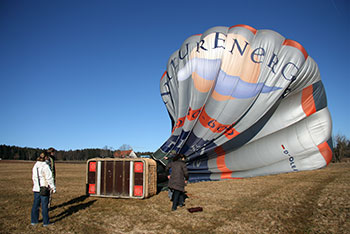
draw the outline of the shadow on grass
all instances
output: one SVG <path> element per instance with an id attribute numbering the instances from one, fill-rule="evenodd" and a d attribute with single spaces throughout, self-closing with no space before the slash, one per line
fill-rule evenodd
<path id="1" fill-rule="evenodd" d="M 82 202 L 90 196 L 84 195 L 78 197 L 71 199 L 71 200 L 58 205 L 54 206 L 49 209 L 51 211 L 55 210 L 56 208 L 60 208 L 68 205 L 72 205 L 76 203 Z"/>
<path id="2" fill-rule="evenodd" d="M 97 201 L 96 199 L 85 203 L 75 205 L 73 204 L 79 203 L 85 201 L 85 199 L 89 197 L 89 196 L 84 195 L 76 198 L 74 198 L 72 199 L 59 205 L 51 207 L 50 210 L 50 211 L 55 209 L 67 206 L 71 206 L 67 209 L 66 209 L 62 212 L 54 216 L 53 216 L 49 218 L 53 221 L 51 222 L 58 222 L 72 215 L 73 214 L 85 209 L 89 207 L 95 202 Z"/>
<path id="3" fill-rule="evenodd" d="M 53 222 L 58 222 L 67 217 L 71 216 L 73 214 L 79 212 L 77 211 L 83 210 L 87 208 L 93 204 L 97 200 L 93 200 L 86 203 L 81 204 L 69 207 L 68 209 L 64 211 L 59 214 L 52 217 L 51 218 Z"/>

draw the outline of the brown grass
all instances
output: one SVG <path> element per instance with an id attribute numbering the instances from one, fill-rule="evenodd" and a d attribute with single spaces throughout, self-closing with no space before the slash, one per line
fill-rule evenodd
<path id="1" fill-rule="evenodd" d="M 53 199 L 53 209 L 50 213 L 50 217 L 55 223 L 51 226 L 45 228 L 40 225 L 34 227 L 30 226 L 30 213 L 33 197 L 31 175 L 32 162 L 25 162 L 17 163 L 0 161 L 0 233 L 350 233 L 350 215 L 350 163 L 343 163 L 331 164 L 327 168 L 319 170 L 227 181 L 194 183 L 187 186 L 190 198 L 186 201 L 186 208 L 179 208 L 176 212 L 170 211 L 171 204 L 165 191 L 146 200 L 116 199 L 89 197 L 85 197 L 85 164 L 71 164 L 60 163 L 56 164 L 57 174 L 57 191 Z M 203 212 L 190 213 L 185 209 L 197 206 L 203 207 Z"/>

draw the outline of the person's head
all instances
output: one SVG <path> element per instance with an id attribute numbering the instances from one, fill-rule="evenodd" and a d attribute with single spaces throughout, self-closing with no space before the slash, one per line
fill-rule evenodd
<path id="1" fill-rule="evenodd" d="M 46 151 L 50 154 L 48 155 L 54 156 L 54 155 L 56 151 L 56 149 L 52 147 L 51 147 Z"/>
<path id="2" fill-rule="evenodd" d="M 42 152 L 39 156 L 38 158 L 37 156 L 37 161 L 39 161 L 44 162 L 48 156 L 47 152 Z"/>
<path id="3" fill-rule="evenodd" d="M 173 159 L 173 161 L 175 161 L 182 160 L 185 156 L 186 155 L 180 154 L 176 154 Z"/>
<path id="4" fill-rule="evenodd" d="M 175 150 L 171 150 L 173 151 L 170 151 L 168 155 L 166 155 L 165 159 L 170 160 L 172 160 L 173 162 L 173 160 L 176 156 L 177 154 Z"/>

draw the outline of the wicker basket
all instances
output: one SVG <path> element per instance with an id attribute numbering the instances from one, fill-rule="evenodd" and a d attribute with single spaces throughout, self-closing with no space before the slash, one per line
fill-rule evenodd
<path id="1" fill-rule="evenodd" d="M 94 158 L 87 161 L 86 172 L 86 195 L 103 197 L 124 198 L 132 198 L 141 199 L 149 197 L 157 193 L 157 172 L 156 163 L 153 159 L 143 158 Z"/>

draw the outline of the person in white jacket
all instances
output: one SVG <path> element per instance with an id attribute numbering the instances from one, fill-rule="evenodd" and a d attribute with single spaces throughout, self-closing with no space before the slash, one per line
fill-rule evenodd
<path id="1" fill-rule="evenodd" d="M 55 194 L 56 190 L 52 173 L 49 167 L 45 161 L 46 153 L 41 153 L 36 162 L 32 170 L 33 189 L 34 195 L 34 199 L 32 208 L 31 213 L 31 225 L 34 225 L 38 224 L 40 203 L 41 205 L 43 220 L 43 225 L 46 226 L 50 224 L 49 217 L 48 202 L 49 204 L 49 196 L 40 196 L 40 187 L 44 186 L 49 188 Z"/>

